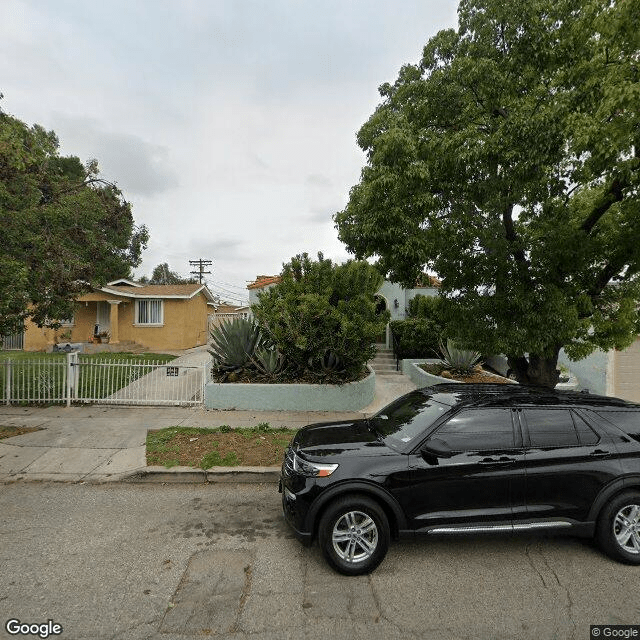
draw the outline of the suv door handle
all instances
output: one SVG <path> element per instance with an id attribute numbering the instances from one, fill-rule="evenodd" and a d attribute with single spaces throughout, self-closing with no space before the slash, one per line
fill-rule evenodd
<path id="1" fill-rule="evenodd" d="M 483 464 L 492 463 L 498 463 L 515 462 L 515 460 L 516 459 L 505 456 L 501 456 L 500 458 L 494 458 L 488 457 L 481 460 L 480 459 L 480 463 L 485 463 Z"/>
<path id="2" fill-rule="evenodd" d="M 600 449 L 596 449 L 590 453 L 590 456 L 595 457 L 605 457 L 611 455 L 611 452 L 609 451 L 604 450 Z"/>

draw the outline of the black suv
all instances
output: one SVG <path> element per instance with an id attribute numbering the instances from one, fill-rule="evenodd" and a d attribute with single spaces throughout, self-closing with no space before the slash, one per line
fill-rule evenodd
<path id="1" fill-rule="evenodd" d="M 367 420 L 312 424 L 300 430 L 287 450 L 280 483 L 284 514 L 299 539 L 310 544 L 316 535 L 326 560 L 339 572 L 350 575 L 370 572 L 383 560 L 391 538 L 420 534 L 452 534 L 501 531 L 562 530 L 578 535 L 595 536 L 605 552 L 618 561 L 640 565 L 640 405 L 613 398 L 511 385 L 440 384 L 412 392 L 398 399 Z"/>

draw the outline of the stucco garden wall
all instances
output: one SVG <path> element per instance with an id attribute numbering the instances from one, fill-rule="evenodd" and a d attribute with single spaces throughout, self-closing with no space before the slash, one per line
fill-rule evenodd
<path id="1" fill-rule="evenodd" d="M 433 364 L 440 362 L 438 359 L 421 359 L 402 359 L 402 373 L 410 378 L 419 388 L 441 383 L 458 383 L 463 384 L 459 381 L 450 379 L 446 379 L 429 373 L 420 368 L 418 365 L 426 363 Z"/>
<path id="2" fill-rule="evenodd" d="M 362 380 L 341 385 L 303 384 L 261 384 L 221 383 L 209 382 L 205 388 L 205 406 L 209 409 L 267 410 L 324 411 L 357 411 L 369 405 L 373 401 L 375 392 L 375 373 L 369 367 L 369 375 Z"/>

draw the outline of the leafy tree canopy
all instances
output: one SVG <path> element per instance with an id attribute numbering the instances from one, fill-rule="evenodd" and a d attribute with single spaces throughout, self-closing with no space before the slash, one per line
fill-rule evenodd
<path id="1" fill-rule="evenodd" d="M 56 325 L 56 320 L 71 317 L 74 311 L 74 299 L 96 286 L 127 275 L 140 261 L 140 256 L 148 240 L 147 228 L 135 226 L 130 207 L 116 187 L 99 178 L 98 166 L 95 160 L 84 166 L 76 156 L 63 157 L 59 155 L 57 136 L 38 125 L 31 127 L 0 110 L 0 221 L 2 250 L 0 254 L 0 336 L 20 330 L 26 317 L 31 317 L 39 326 Z"/>
<path id="2" fill-rule="evenodd" d="M 341 239 L 358 258 L 377 256 L 380 271 L 409 286 L 425 267 L 437 273 L 451 314 L 448 333 L 471 348 L 490 353 L 506 353 L 520 382 L 555 386 L 557 354 L 562 347 L 576 360 L 596 349 L 625 348 L 639 332 L 640 206 L 638 195 L 640 180 L 640 3 L 620 0 L 463 0 L 459 7 L 459 28 L 439 32 L 426 46 L 419 64 L 403 66 L 395 83 L 380 86 L 383 101 L 357 135 L 368 161 L 345 209 L 334 216 Z"/>
<path id="3" fill-rule="evenodd" d="M 142 283 L 163 285 L 168 284 L 194 284 L 198 282 L 198 280 L 194 278 L 183 278 L 176 272 L 171 270 L 168 263 L 165 262 L 157 265 L 153 270 L 151 278 L 144 276 L 138 280 Z"/>
<path id="4" fill-rule="evenodd" d="M 328 378 L 337 377 L 343 381 L 357 378 L 362 374 L 365 364 L 376 355 L 374 342 L 384 328 L 388 318 L 388 312 L 377 314 L 374 296 L 382 283 L 382 278 L 376 269 L 364 261 L 350 261 L 336 266 L 320 252 L 315 262 L 305 253 L 295 257 L 282 268 L 281 282 L 260 295 L 259 303 L 252 308 L 264 334 L 283 356 L 289 370 L 300 375 L 313 374 Z"/>

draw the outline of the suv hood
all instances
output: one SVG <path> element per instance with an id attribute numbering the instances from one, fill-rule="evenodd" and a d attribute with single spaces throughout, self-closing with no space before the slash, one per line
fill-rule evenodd
<path id="1" fill-rule="evenodd" d="M 292 443 L 292 447 L 306 458 L 312 459 L 317 458 L 327 461 L 327 457 L 348 455 L 353 456 L 377 456 L 395 453 L 387 447 L 377 434 L 370 429 L 366 420 L 360 418 L 359 420 L 312 424 L 301 429 L 296 435 Z"/>

